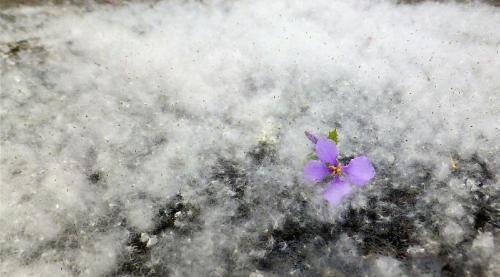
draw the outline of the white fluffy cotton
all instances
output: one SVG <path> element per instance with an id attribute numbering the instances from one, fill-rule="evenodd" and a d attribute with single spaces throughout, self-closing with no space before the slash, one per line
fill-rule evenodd
<path id="1" fill-rule="evenodd" d="M 302 131 L 324 132 L 338 126 L 343 156 L 367 154 L 381 173 L 386 165 L 398 173 L 400 187 L 423 186 L 416 164 L 423 164 L 454 193 L 441 197 L 443 223 L 439 230 L 449 244 L 459 243 L 470 228 L 467 213 L 455 195 L 469 199 L 462 181 L 455 190 L 449 181 L 451 156 L 457 154 L 466 159 L 476 154 L 486 161 L 497 180 L 499 171 L 500 111 L 500 10 L 486 4 L 426 3 L 415 5 L 397 5 L 390 1 L 235 1 L 128 3 L 114 5 L 18 7 L 0 11 L 0 171 L 0 276 L 24 276 L 36 273 L 45 276 L 104 276 L 117 268 L 127 237 L 126 225 L 146 234 L 152 228 L 158 205 L 180 192 L 192 203 L 200 202 L 200 192 L 210 184 L 210 170 L 221 157 L 248 163 L 247 152 L 261 140 L 276 146 L 278 161 L 256 173 L 264 185 L 250 191 L 271 207 L 259 215 L 271 222 L 280 222 L 279 205 L 287 206 L 287 202 L 274 203 L 268 192 L 300 182 L 309 201 L 319 203 L 314 188 L 302 181 L 302 168 L 310 149 Z M 153 256 L 178 250 L 171 265 L 173 277 L 225 271 L 217 267 L 221 247 L 234 244 L 233 238 L 222 232 L 224 221 L 235 209 L 229 206 L 200 207 L 205 228 L 188 241 L 167 236 L 154 243 Z M 401 275 L 399 261 L 381 256 L 375 260 L 374 269 L 392 276 Z M 491 244 L 499 243 L 490 233 L 485 233 L 474 240 L 472 248 L 482 255 L 492 256 Z M 238 239 L 253 230 L 264 229 L 264 222 L 252 219 L 232 232 Z M 10 44 L 23 40 L 30 46 L 13 54 Z M 355 205 L 366 206 L 366 200 L 361 196 L 353 199 Z M 217 200 L 230 198 L 222 189 L 216 195 Z M 332 218 L 327 215 L 311 214 L 318 218 Z M 252 270 L 252 276 L 261 276 L 258 270 Z M 75 247 L 63 246 L 73 240 Z M 88 176 L 101 172 L 94 180 Z"/>

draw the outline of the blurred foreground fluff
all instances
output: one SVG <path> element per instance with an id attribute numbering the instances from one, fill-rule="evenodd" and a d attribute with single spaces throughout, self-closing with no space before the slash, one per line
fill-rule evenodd
<path id="1" fill-rule="evenodd" d="M 430 3 L 400 6 L 391 1 L 274 1 L 175 1 L 78 6 L 52 5 L 15 8 L 0 10 L 0 276 L 402 276 L 500 276 L 499 225 L 500 107 L 499 9 L 486 4 Z M 324 187 L 308 184 L 302 177 L 309 150 L 301 131 L 309 127 L 314 134 L 329 127 L 341 128 L 343 165 L 362 152 L 376 165 L 376 178 L 333 208 L 320 197 Z"/>

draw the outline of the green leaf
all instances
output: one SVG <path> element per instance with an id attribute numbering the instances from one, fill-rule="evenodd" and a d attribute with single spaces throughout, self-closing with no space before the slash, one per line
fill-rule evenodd
<path id="1" fill-rule="evenodd" d="M 316 154 L 314 153 L 309 153 L 307 156 L 308 159 L 313 160 L 317 160 L 318 158 Z"/>
<path id="2" fill-rule="evenodd" d="M 334 130 L 329 132 L 328 137 L 328 138 L 332 140 L 337 144 L 338 144 L 338 133 L 336 127 Z"/>

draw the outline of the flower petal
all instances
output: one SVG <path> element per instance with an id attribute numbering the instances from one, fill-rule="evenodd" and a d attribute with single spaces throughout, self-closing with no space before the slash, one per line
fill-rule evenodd
<path id="1" fill-rule="evenodd" d="M 307 131 L 305 131 L 305 134 L 308 139 L 313 143 L 316 144 L 318 140 L 318 137 L 311 133 Z"/>
<path id="2" fill-rule="evenodd" d="M 353 189 L 351 187 L 348 183 L 344 181 L 337 177 L 337 178 L 328 183 L 328 185 L 323 195 L 323 197 L 333 205 L 338 205 L 345 197 L 351 193 Z"/>
<path id="3" fill-rule="evenodd" d="M 337 161 L 338 151 L 335 142 L 329 139 L 325 138 L 319 138 L 316 144 L 315 150 L 317 155 L 321 161 L 325 163 L 329 163 L 333 165 L 337 165 Z"/>
<path id="4" fill-rule="evenodd" d="M 328 168 L 320 161 L 316 160 L 312 160 L 307 163 L 304 170 L 304 175 L 306 179 L 310 181 L 319 182 L 321 181 L 330 174 L 330 172 Z"/>
<path id="5" fill-rule="evenodd" d="M 349 181 L 359 186 L 363 186 L 375 176 L 375 170 L 372 164 L 369 159 L 365 156 L 361 156 L 355 158 L 350 161 L 348 165 L 343 168 L 343 172 L 346 174 Z"/>

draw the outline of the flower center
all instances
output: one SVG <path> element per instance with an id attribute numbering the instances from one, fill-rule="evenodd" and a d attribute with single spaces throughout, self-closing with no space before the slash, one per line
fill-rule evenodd
<path id="1" fill-rule="evenodd" d="M 339 163 L 337 166 L 333 165 L 328 166 L 328 167 L 332 173 L 333 175 L 337 175 L 340 176 L 342 174 L 343 168 L 341 164 Z"/>

